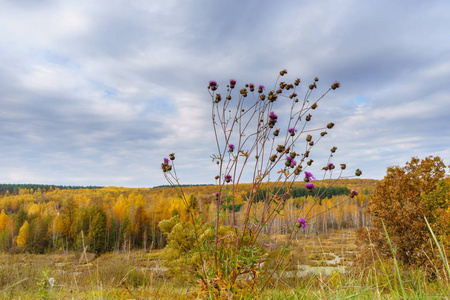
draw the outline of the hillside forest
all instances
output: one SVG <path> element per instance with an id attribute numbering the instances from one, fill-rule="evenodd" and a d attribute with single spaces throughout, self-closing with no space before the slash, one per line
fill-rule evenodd
<path id="1" fill-rule="evenodd" d="M 192 209 L 205 223 L 214 220 L 215 203 L 213 200 L 216 187 L 212 185 L 184 186 L 183 190 L 188 196 L 190 207 L 186 208 L 174 189 L 166 186 L 151 188 L 91 187 L 78 187 L 27 185 L 0 185 L 0 251 L 14 253 L 48 253 L 86 250 L 98 254 L 110 251 L 120 251 L 134 249 L 160 249 L 166 245 L 165 236 L 157 225 L 162 221 L 178 215 L 181 220 L 189 218 L 187 209 Z M 310 211 L 311 230 L 306 234 L 326 233 L 331 229 L 356 229 L 362 226 L 370 226 L 372 221 L 367 211 L 370 196 L 377 184 L 377 180 L 361 179 L 341 179 L 333 187 L 326 189 L 329 184 L 326 180 L 317 182 L 316 194 L 312 195 L 307 192 L 302 182 L 295 183 L 289 193 L 289 197 L 283 210 L 275 219 L 273 225 L 266 229 L 269 234 L 287 234 L 288 230 L 299 216 L 304 216 L 306 212 Z M 232 209 L 237 212 L 244 211 L 250 187 L 248 184 L 240 184 L 234 206 L 225 204 L 220 208 L 226 221 Z M 256 198 L 258 207 L 264 205 L 264 198 L 275 191 L 262 188 Z M 357 189 L 360 193 L 353 198 L 347 197 L 352 189 Z"/>

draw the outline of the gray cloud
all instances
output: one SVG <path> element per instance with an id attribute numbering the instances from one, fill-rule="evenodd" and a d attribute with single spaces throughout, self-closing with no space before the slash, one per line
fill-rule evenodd
<path id="1" fill-rule="evenodd" d="M 216 171 L 209 157 L 215 151 L 210 112 L 210 100 L 205 86 L 211 78 L 224 87 L 229 79 L 271 86 L 280 69 L 288 68 L 290 80 L 302 77 L 302 93 L 313 78 L 319 76 L 319 93 L 336 80 L 341 81 L 341 88 L 326 97 L 314 116 L 314 125 L 321 126 L 332 120 L 336 125 L 314 154 L 318 169 L 328 158 L 328 149 L 337 144 L 339 150 L 333 159 L 348 163 L 354 169 L 361 168 L 367 178 L 382 178 L 387 166 L 404 163 L 412 156 L 441 155 L 448 164 L 450 157 L 448 114 L 450 107 L 450 65 L 448 32 L 450 5 L 446 2 L 398 2 L 322 1 L 313 3 L 262 1 L 232 1 L 215 3 L 208 1 L 167 1 L 156 3 L 144 1 L 104 3 L 38 2 L 25 3 L 5 2 L 0 3 L 0 132 L 0 181 L 63 184 L 142 186 L 166 184 L 158 167 L 163 157 L 174 151 L 177 156 L 177 168 L 184 183 L 211 183 Z"/>

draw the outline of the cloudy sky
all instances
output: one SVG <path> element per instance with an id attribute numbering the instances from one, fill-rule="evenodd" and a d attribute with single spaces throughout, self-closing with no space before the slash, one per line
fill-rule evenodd
<path id="1" fill-rule="evenodd" d="M 302 94 L 315 76 L 319 77 L 317 96 L 337 79 L 342 87 L 327 96 L 317 110 L 317 119 L 337 124 L 312 157 L 318 162 L 325 161 L 330 147 L 338 146 L 335 163 L 347 163 L 350 175 L 356 167 L 362 169 L 364 178 L 382 179 L 389 165 L 402 165 L 413 156 L 439 155 L 450 165 L 450 1 L 358 1 L 354 0 L 304 1 L 229 0 L 225 1 L 194 0 L 172 1 L 12 1 L 0 0 L 0 183 L 23 183 L 149 187 L 166 184 L 160 168 L 162 158 L 175 151 L 177 157 L 177 171 L 182 183 L 213 183 L 216 172 L 209 157 L 215 150 L 210 112 L 211 102 L 206 86 L 212 78 L 223 88 L 231 77 L 241 84 L 252 82 L 272 87 L 280 70 L 287 69 L 286 82 L 301 77 Z"/>

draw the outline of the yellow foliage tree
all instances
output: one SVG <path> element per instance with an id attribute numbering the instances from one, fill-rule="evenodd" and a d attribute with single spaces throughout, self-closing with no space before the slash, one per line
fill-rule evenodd
<path id="1" fill-rule="evenodd" d="M 4 231 L 2 230 L 5 230 L 9 222 L 9 218 L 8 217 L 5 213 L 4 209 L 2 209 L 0 216 L 0 233 Z"/>
<path id="2" fill-rule="evenodd" d="M 25 221 L 19 231 L 19 233 L 17 237 L 16 238 L 16 242 L 18 246 L 22 246 L 26 244 L 29 236 L 29 225 L 27 221 Z"/>

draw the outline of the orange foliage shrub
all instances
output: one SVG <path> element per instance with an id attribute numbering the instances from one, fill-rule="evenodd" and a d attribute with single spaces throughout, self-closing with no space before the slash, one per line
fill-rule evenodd
<path id="1" fill-rule="evenodd" d="M 445 172 L 445 166 L 441 158 L 431 156 L 421 160 L 415 157 L 403 167 L 396 166 L 388 168 L 386 176 L 376 187 L 369 206 L 369 211 L 373 217 L 373 229 L 361 228 L 357 233 L 357 240 L 363 252 L 371 248 L 377 250 L 381 256 L 392 257 L 392 252 L 387 242 L 383 226 L 383 222 L 394 247 L 397 259 L 406 266 L 417 267 L 432 266 L 440 259 L 433 250 L 434 245 L 430 242 L 431 234 L 427 226 L 425 219 L 436 229 L 435 233 L 442 238 L 446 237 L 450 232 L 444 223 L 449 224 L 449 216 L 448 206 L 449 202 L 448 183 L 444 180 Z"/>

